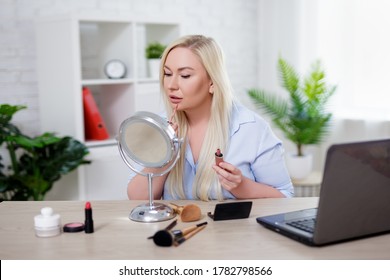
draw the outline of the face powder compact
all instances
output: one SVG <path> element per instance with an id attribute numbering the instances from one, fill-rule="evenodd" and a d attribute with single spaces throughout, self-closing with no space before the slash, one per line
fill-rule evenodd
<path id="1" fill-rule="evenodd" d="M 68 223 L 63 226 L 63 231 L 66 232 L 77 232 L 84 231 L 84 224 L 79 222 L 71 222 L 73 223 Z"/>
<path id="2" fill-rule="evenodd" d="M 59 235 L 61 232 L 61 218 L 59 214 L 55 214 L 52 208 L 50 207 L 43 207 L 41 210 L 41 214 L 35 216 L 34 219 L 34 224 L 36 236 L 41 237 L 50 237 Z"/>

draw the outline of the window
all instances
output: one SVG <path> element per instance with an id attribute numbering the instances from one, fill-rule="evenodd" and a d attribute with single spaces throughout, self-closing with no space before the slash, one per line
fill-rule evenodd
<path id="1" fill-rule="evenodd" d="M 384 120 L 390 120 L 390 18 L 388 14 L 390 7 L 390 1 L 384 0 L 318 0 L 318 28 L 317 39 L 319 56 L 322 60 L 330 82 L 339 85 L 335 95 L 331 100 L 332 110 L 336 117 Z"/>

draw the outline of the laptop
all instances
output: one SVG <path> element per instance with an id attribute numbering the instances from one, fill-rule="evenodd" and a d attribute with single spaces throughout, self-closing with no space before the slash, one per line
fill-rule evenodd
<path id="1" fill-rule="evenodd" d="M 390 139 L 340 144 L 332 145 L 327 152 L 323 178 L 320 191 L 319 202 L 317 208 L 303 210 L 260 217 L 255 218 L 258 223 L 268 228 L 305 244 L 313 246 L 320 246 L 390 232 Z"/>

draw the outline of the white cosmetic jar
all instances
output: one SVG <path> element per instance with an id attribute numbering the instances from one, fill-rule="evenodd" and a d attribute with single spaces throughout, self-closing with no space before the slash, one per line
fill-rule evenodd
<path id="1" fill-rule="evenodd" d="M 61 232 L 61 225 L 60 216 L 59 214 L 55 214 L 53 213 L 53 209 L 50 207 L 45 207 L 41 209 L 41 214 L 34 217 L 35 233 L 37 237 L 50 237 L 59 235 Z"/>

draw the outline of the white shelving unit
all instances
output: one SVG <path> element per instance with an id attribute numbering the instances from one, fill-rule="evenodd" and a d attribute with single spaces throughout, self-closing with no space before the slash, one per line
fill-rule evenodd
<path id="1" fill-rule="evenodd" d="M 39 90 L 41 131 L 54 131 L 59 135 L 69 135 L 85 143 L 90 151 L 89 159 L 93 162 L 89 165 L 83 165 L 56 184 L 52 193 L 48 194 L 48 199 L 65 200 L 127 199 L 126 188 L 129 170 L 121 160 L 117 147 L 116 138 L 121 122 L 138 111 L 145 110 L 159 113 L 163 111 L 158 80 L 149 78 L 146 59 L 144 53 L 147 42 L 158 41 L 165 45 L 180 36 L 180 26 L 178 22 L 160 21 L 143 21 L 128 19 L 76 16 L 55 17 L 36 20 L 37 63 Z M 82 89 L 85 85 L 91 90 L 110 136 L 109 140 L 89 141 L 85 138 L 82 93 Z M 118 59 L 124 62 L 127 68 L 127 75 L 122 79 L 108 79 L 104 73 L 104 66 L 110 59 Z"/>

